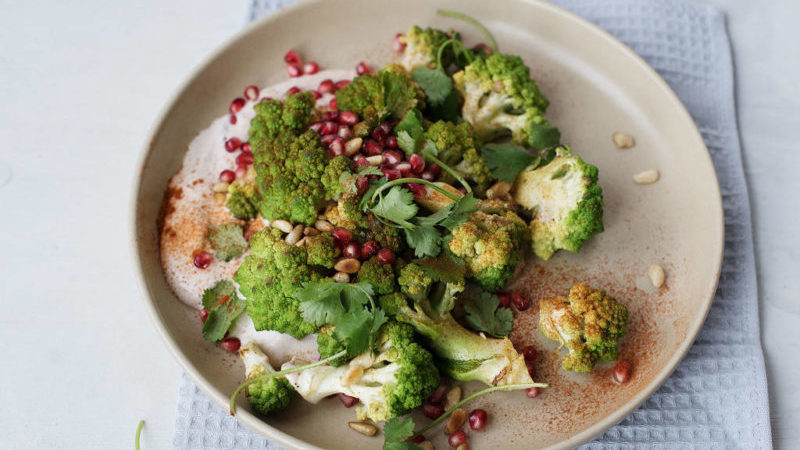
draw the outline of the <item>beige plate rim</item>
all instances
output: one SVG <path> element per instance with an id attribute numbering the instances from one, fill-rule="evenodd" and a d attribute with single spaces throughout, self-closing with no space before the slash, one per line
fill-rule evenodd
<path id="1" fill-rule="evenodd" d="M 601 39 L 614 46 L 642 68 L 656 87 L 673 103 L 675 108 L 689 124 L 699 147 L 705 150 L 706 160 L 714 177 L 716 207 L 717 249 L 715 275 L 708 283 L 703 310 L 697 313 L 686 337 L 662 370 L 650 383 L 621 408 L 590 427 L 549 448 L 571 448 L 586 442 L 622 420 L 659 388 L 686 354 L 701 329 L 710 308 L 720 276 L 724 246 L 724 218 L 718 180 L 707 148 L 694 122 L 682 102 L 657 72 L 632 50 L 612 35 L 585 19 L 567 10 L 543 1 L 523 0 L 527 3 L 550 10 L 566 21 L 589 28 Z M 135 274 L 148 314 L 166 346 L 193 382 L 221 408 L 228 410 L 228 396 L 214 388 L 208 380 L 196 370 L 172 339 L 153 300 L 148 293 L 147 283 L 142 267 L 143 259 L 138 246 L 136 218 L 142 177 L 136 176 L 132 185 L 129 209 L 129 243 Z M 227 52 L 242 37 L 283 17 L 312 4 L 315 0 L 303 0 L 265 16 L 252 23 L 230 38 L 192 71 L 162 108 L 148 133 L 138 159 L 136 173 L 141 173 L 149 156 L 151 143 L 169 112 L 195 77 L 221 55 Z M 282 445 L 298 448 L 316 448 L 301 440 L 274 428 L 256 416 L 245 410 L 238 410 L 236 417 L 240 422 L 252 430 Z"/>

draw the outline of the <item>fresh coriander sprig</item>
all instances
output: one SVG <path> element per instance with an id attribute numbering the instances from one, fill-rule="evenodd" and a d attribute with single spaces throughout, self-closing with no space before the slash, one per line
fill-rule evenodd
<path id="1" fill-rule="evenodd" d="M 372 195 L 371 200 L 374 200 L 381 195 L 381 193 L 395 186 L 410 183 L 420 184 L 431 187 L 449 198 L 450 200 L 457 201 L 459 197 L 434 183 L 420 178 L 399 178 L 386 183 L 379 187 Z"/>
<path id="2" fill-rule="evenodd" d="M 427 159 L 435 163 L 452 176 L 466 189 L 468 193 L 472 193 L 472 188 L 460 174 L 439 159 L 429 151 L 422 151 L 421 154 Z"/>
<path id="3" fill-rule="evenodd" d="M 135 440 L 135 450 L 140 450 L 140 439 L 144 424 L 144 420 L 140 420 L 138 424 L 136 429 Z"/>
<path id="4" fill-rule="evenodd" d="M 490 32 L 479 22 L 475 19 L 465 14 L 450 10 L 441 9 L 437 10 L 437 14 L 447 17 L 458 19 L 466 22 L 474 26 L 482 35 L 486 43 L 493 52 L 497 52 L 498 48 L 496 42 Z"/>

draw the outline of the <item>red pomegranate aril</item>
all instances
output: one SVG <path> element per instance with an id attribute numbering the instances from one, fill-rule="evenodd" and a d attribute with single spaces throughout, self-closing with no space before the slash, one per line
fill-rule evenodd
<path id="1" fill-rule="evenodd" d="M 337 100 L 334 96 L 329 102 L 329 108 L 332 110 L 338 110 L 338 105 Z"/>
<path id="2" fill-rule="evenodd" d="M 316 100 L 321 99 L 322 95 L 319 91 L 315 90 L 312 90 L 312 95 L 315 101 Z"/>
<path id="3" fill-rule="evenodd" d="M 221 342 L 221 346 L 226 350 L 230 352 L 237 352 L 241 345 L 239 338 L 233 337 L 226 337 Z"/>
<path id="4" fill-rule="evenodd" d="M 395 165 L 403 160 L 403 154 L 397 151 L 385 151 L 383 154 L 386 159 L 386 162 L 391 165 Z"/>
<path id="5" fill-rule="evenodd" d="M 386 138 L 388 133 L 386 132 L 387 131 L 379 126 L 373 129 L 371 133 L 371 137 L 382 144 L 385 139 Z"/>
<path id="6" fill-rule="evenodd" d="M 401 178 L 401 173 L 398 169 L 383 168 L 381 169 L 388 181 L 392 181 Z"/>
<path id="7" fill-rule="evenodd" d="M 248 142 L 244 142 L 241 147 L 241 151 L 247 153 L 252 153 L 252 147 L 250 143 Z"/>
<path id="8" fill-rule="evenodd" d="M 254 156 L 250 153 L 240 153 L 236 158 L 236 164 L 240 166 L 248 166 L 253 164 L 254 162 Z"/>
<path id="9" fill-rule="evenodd" d="M 368 186 L 369 182 L 369 180 L 365 177 L 359 177 L 356 181 L 356 186 L 358 193 L 359 194 L 363 194 L 366 190 Z M 363 247 L 362 249 L 362 254 L 363 252 Z"/>
<path id="10" fill-rule="evenodd" d="M 441 407 L 436 405 L 430 404 L 424 404 L 422 407 L 422 411 L 425 416 L 431 419 L 435 419 L 439 417 L 444 413 Z"/>
<path id="11" fill-rule="evenodd" d="M 428 400 L 430 403 L 437 404 L 441 403 L 447 390 L 447 385 L 440 385 L 434 392 Z"/>
<path id="12" fill-rule="evenodd" d="M 399 148 L 397 140 L 398 139 L 394 136 L 389 136 L 384 140 L 384 144 L 389 148 L 395 149 Z"/>
<path id="13" fill-rule="evenodd" d="M 426 440 L 424 436 L 422 435 L 420 435 L 413 438 L 410 436 L 406 438 L 406 441 L 417 444 L 419 444 L 425 441 Z"/>
<path id="14" fill-rule="evenodd" d="M 346 125 L 340 125 L 337 134 L 339 137 L 345 140 L 348 140 L 354 136 L 352 129 L 348 126 Z"/>
<path id="15" fill-rule="evenodd" d="M 245 98 L 250 101 L 254 101 L 257 100 L 260 94 L 260 91 L 258 87 L 254 85 L 250 85 L 245 88 L 244 93 Z"/>
<path id="16" fill-rule="evenodd" d="M 201 322 L 205 323 L 209 315 L 209 311 L 205 309 L 202 309 L 200 314 Z"/>
<path id="17" fill-rule="evenodd" d="M 288 64 L 294 64 L 299 65 L 302 61 L 299 55 L 296 51 L 293 50 L 289 50 L 284 56 L 284 61 Z"/>
<path id="18" fill-rule="evenodd" d="M 437 178 L 436 177 L 429 169 L 421 174 L 420 173 L 420 178 L 421 178 L 427 181 L 433 181 Z"/>
<path id="19" fill-rule="evenodd" d="M 225 169 L 221 172 L 219 176 L 220 181 L 231 184 L 236 179 L 236 175 L 234 171 Z"/>
<path id="20" fill-rule="evenodd" d="M 372 257 L 379 249 L 377 242 L 373 241 L 367 241 L 362 245 L 361 250 L 361 256 L 365 259 Z M 365 180 L 367 178 L 361 177 Z"/>
<path id="21" fill-rule="evenodd" d="M 421 184 L 415 183 L 406 183 L 405 186 L 414 196 L 418 198 L 423 197 L 426 195 L 426 191 L 425 187 Z"/>
<path id="22" fill-rule="evenodd" d="M 357 64 L 355 69 L 357 74 L 357 75 L 361 75 L 372 72 L 372 68 L 365 63 L 365 62 L 362 61 Z"/>
<path id="23" fill-rule="evenodd" d="M 338 128 L 338 124 L 335 122 L 331 120 L 327 120 L 322 123 L 322 126 L 320 130 L 320 134 L 325 135 L 334 134 L 337 132 Z"/>
<path id="24" fill-rule="evenodd" d="M 328 145 L 337 137 L 335 134 L 327 134 L 323 136 L 322 135 L 320 139 L 323 144 L 327 146 Z"/>
<path id="25" fill-rule="evenodd" d="M 409 162 L 411 166 L 411 171 L 416 174 L 420 174 L 425 171 L 426 164 L 425 160 L 419 154 L 414 154 L 409 158 Z"/>
<path id="26" fill-rule="evenodd" d="M 536 350 L 534 346 L 525 346 L 520 352 L 523 356 L 525 361 L 528 362 L 535 362 L 537 358 L 537 354 Z"/>
<path id="27" fill-rule="evenodd" d="M 352 239 L 352 233 L 348 229 L 341 227 L 337 227 L 333 230 L 332 234 L 335 240 L 344 244 L 350 243 Z"/>
<path id="28" fill-rule="evenodd" d="M 526 390 L 526 393 L 527 397 L 531 398 L 535 398 L 539 396 L 540 392 L 540 388 L 536 387 L 531 387 Z"/>
<path id="29" fill-rule="evenodd" d="M 369 163 L 366 159 L 362 157 L 361 159 L 354 159 L 354 163 L 356 168 L 363 166 L 370 164 Z"/>
<path id="30" fill-rule="evenodd" d="M 499 302 L 500 306 L 505 307 L 510 307 L 511 301 L 511 296 L 509 293 L 505 292 L 499 292 L 497 295 Z"/>
<path id="31" fill-rule="evenodd" d="M 525 296 L 520 293 L 515 291 L 511 293 L 511 301 L 515 308 L 519 311 L 524 311 L 528 309 L 531 305 L 531 301 Z"/>
<path id="32" fill-rule="evenodd" d="M 400 53 L 404 52 L 407 44 L 401 40 L 404 36 L 404 34 L 400 33 L 398 33 L 394 38 L 392 43 L 392 47 L 395 52 Z"/>
<path id="33" fill-rule="evenodd" d="M 249 168 L 245 165 L 238 165 L 235 171 L 235 174 L 237 178 L 242 179 L 246 176 L 248 169 Z"/>
<path id="34" fill-rule="evenodd" d="M 482 430 L 487 426 L 488 416 L 485 410 L 481 409 L 475 409 L 469 413 L 468 418 L 469 424 L 471 429 L 478 431 Z"/>
<path id="35" fill-rule="evenodd" d="M 235 125 L 237 122 L 237 117 L 233 114 L 232 113 L 229 117 L 229 120 L 230 124 Z"/>
<path id="36" fill-rule="evenodd" d="M 287 66 L 287 71 L 290 77 L 298 77 L 302 75 L 303 75 L 303 69 L 299 65 L 295 65 L 291 64 Z"/>
<path id="37" fill-rule="evenodd" d="M 361 249 L 360 245 L 354 242 L 351 242 L 345 246 L 342 252 L 343 256 L 349 258 L 353 258 L 360 259 L 362 255 Z"/>
<path id="38" fill-rule="evenodd" d="M 364 151 L 367 155 L 371 156 L 378 155 L 382 153 L 382 148 L 378 142 L 369 138 L 365 140 L 363 145 Z"/>
<path id="39" fill-rule="evenodd" d="M 335 137 L 328 146 L 329 150 L 334 157 L 339 156 L 344 154 L 344 140 L 339 137 Z"/>
<path id="40" fill-rule="evenodd" d="M 631 363 L 625 360 L 619 360 L 615 366 L 613 372 L 613 380 L 620 384 L 626 383 L 630 379 L 632 371 L 632 367 Z"/>
<path id="41" fill-rule="evenodd" d="M 342 89 L 350 83 L 350 80 L 340 80 L 336 82 L 335 85 L 336 90 Z"/>
<path id="42" fill-rule="evenodd" d="M 339 112 L 337 111 L 326 111 L 324 112 L 323 113 L 323 117 L 325 121 L 331 121 L 338 122 L 339 120 Z"/>
<path id="43" fill-rule="evenodd" d="M 438 177 L 441 173 L 441 167 L 437 164 L 434 163 L 429 166 L 428 169 L 434 176 L 438 178 Z"/>
<path id="44" fill-rule="evenodd" d="M 400 162 L 394 166 L 394 169 L 400 171 L 401 177 L 408 177 L 412 175 L 411 166 L 408 162 Z"/>
<path id="45" fill-rule="evenodd" d="M 321 131 L 324 125 L 324 121 L 318 121 L 320 122 L 315 122 L 310 125 L 309 124 L 309 129 L 314 131 L 319 135 L 321 135 Z"/>
<path id="46" fill-rule="evenodd" d="M 339 114 L 339 121 L 344 124 L 352 126 L 359 122 L 359 117 L 357 113 L 350 111 L 341 111 Z"/>
<path id="47" fill-rule="evenodd" d="M 310 75 L 315 74 L 319 72 L 319 65 L 315 62 L 310 62 L 303 65 L 302 68 L 303 73 L 306 74 Z"/>
<path id="48" fill-rule="evenodd" d="M 452 448 L 456 448 L 463 444 L 467 443 L 467 435 L 463 430 L 459 430 L 454 433 L 448 437 L 448 443 Z"/>
<path id="49" fill-rule="evenodd" d="M 467 194 L 467 190 L 464 186 L 458 188 L 459 192 L 463 195 L 465 195 Z"/>
<path id="50" fill-rule="evenodd" d="M 225 149 L 229 152 L 233 152 L 237 150 L 241 147 L 242 143 L 240 139 L 235 137 L 233 137 L 226 140 L 225 145 Z"/>
<path id="51" fill-rule="evenodd" d="M 235 114 L 239 112 L 244 106 L 246 102 L 244 98 L 238 97 L 231 102 L 231 103 L 229 107 L 229 111 L 231 114 Z"/>
<path id="52" fill-rule="evenodd" d="M 482 50 L 485 56 L 491 55 L 492 52 L 490 48 L 487 44 L 483 43 L 479 43 L 472 48 L 473 51 L 478 52 L 476 51 Z"/>
<path id="53" fill-rule="evenodd" d="M 334 93 L 336 89 L 336 85 L 334 83 L 331 79 L 326 79 L 321 82 L 318 88 L 318 91 L 322 94 L 330 94 Z"/>
<path id="54" fill-rule="evenodd" d="M 202 251 L 196 254 L 193 260 L 194 266 L 200 269 L 206 269 L 210 265 L 213 260 L 213 255 L 207 252 Z"/>
<path id="55" fill-rule="evenodd" d="M 340 394 L 336 394 L 336 395 L 346 408 L 350 408 L 356 404 L 357 402 L 358 404 L 358 399 L 355 397 L 350 396 L 345 394 L 339 393 Z"/>
<path id="56" fill-rule="evenodd" d="M 535 378 L 535 370 L 534 361 L 529 360 L 525 360 L 526 367 L 531 378 Z"/>
<path id="57" fill-rule="evenodd" d="M 294 86 L 290 88 L 289 88 L 286 93 L 287 97 L 289 95 L 293 95 L 298 93 L 302 91 L 301 90 L 299 87 L 295 86 Z"/>
<path id="58" fill-rule="evenodd" d="M 377 253 L 377 257 L 380 262 L 384 264 L 393 264 L 395 260 L 395 254 L 391 249 L 387 248 L 381 248 Z"/>
<path id="59" fill-rule="evenodd" d="M 365 160 L 365 156 L 359 152 L 351 156 L 351 159 L 355 162 L 357 163 L 358 161 Z"/>

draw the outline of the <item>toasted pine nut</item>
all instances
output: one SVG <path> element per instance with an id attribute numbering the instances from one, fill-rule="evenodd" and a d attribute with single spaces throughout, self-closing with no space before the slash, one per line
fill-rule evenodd
<path id="1" fill-rule="evenodd" d="M 612 374 L 614 381 L 620 384 L 626 383 L 630 379 L 632 371 L 632 367 L 631 363 L 625 360 L 619 360 L 615 366 Z"/>
<path id="2" fill-rule="evenodd" d="M 304 236 L 298 241 L 294 244 L 295 246 L 300 247 L 301 247 L 307 244 L 307 238 Z"/>
<path id="3" fill-rule="evenodd" d="M 323 232 L 328 232 L 333 231 L 334 227 L 331 223 L 326 220 L 318 220 L 315 224 L 315 228 Z"/>
<path id="4" fill-rule="evenodd" d="M 364 422 L 348 422 L 349 427 L 354 430 L 363 435 L 368 436 L 373 436 L 377 433 L 377 429 L 374 425 Z"/>
<path id="5" fill-rule="evenodd" d="M 503 198 L 508 195 L 512 187 L 511 183 L 503 181 L 498 181 L 486 191 L 486 195 L 487 199 Z"/>
<path id="6" fill-rule="evenodd" d="M 357 137 L 347 141 L 344 145 L 344 154 L 347 156 L 351 156 L 358 152 L 362 148 L 363 138 Z"/>
<path id="7" fill-rule="evenodd" d="M 658 171 L 653 169 L 649 169 L 651 170 L 646 170 L 636 174 L 633 176 L 633 180 L 638 184 L 650 184 L 654 183 L 659 180 L 660 175 Z"/>
<path id="8" fill-rule="evenodd" d="M 382 155 L 374 155 L 365 158 L 367 162 L 370 166 L 378 166 L 384 163 L 386 158 Z"/>
<path id="9" fill-rule="evenodd" d="M 461 400 L 462 390 L 460 386 L 455 386 L 450 389 L 446 395 L 443 405 L 444 410 L 446 411 L 450 409 L 457 403 Z"/>
<path id="10" fill-rule="evenodd" d="M 224 193 L 219 193 L 219 192 L 214 194 L 214 199 L 216 203 L 221 205 L 225 204 L 225 203 L 227 199 L 227 195 Z"/>
<path id="11" fill-rule="evenodd" d="M 279 229 L 281 231 L 285 233 L 289 233 L 293 230 L 293 225 L 287 221 L 285 220 L 279 219 L 271 222 L 270 225 L 273 228 Z"/>
<path id="12" fill-rule="evenodd" d="M 350 278 L 349 274 L 342 272 L 337 272 L 333 277 L 334 281 L 338 283 L 348 283 L 350 279 Z"/>
<path id="13" fill-rule="evenodd" d="M 225 182 L 216 182 L 212 187 L 212 191 L 216 193 L 223 193 L 227 192 L 229 187 L 229 183 Z"/>
<path id="14" fill-rule="evenodd" d="M 462 443 L 455 449 L 458 450 L 469 450 L 469 446 L 468 443 Z"/>
<path id="15" fill-rule="evenodd" d="M 612 140 L 614 144 L 617 148 L 624 149 L 631 148 L 634 144 L 634 140 L 632 136 L 628 134 L 619 132 L 612 133 Z"/>
<path id="16" fill-rule="evenodd" d="M 364 373 L 364 369 L 360 366 L 355 365 L 349 367 L 349 368 L 342 377 L 341 383 L 345 386 L 348 386 L 354 382 L 362 377 Z"/>
<path id="17" fill-rule="evenodd" d="M 660 265 L 655 264 L 648 267 L 648 276 L 652 284 L 655 288 L 659 288 L 663 286 L 665 279 L 665 273 L 663 269 Z"/>
<path id="18" fill-rule="evenodd" d="M 297 224 L 294 228 L 290 230 L 285 239 L 285 242 L 290 245 L 293 245 L 298 242 L 302 234 L 304 226 L 301 224 Z"/>
<path id="19" fill-rule="evenodd" d="M 305 227 L 303 231 L 303 234 L 306 236 L 314 236 L 319 234 L 320 233 L 319 230 L 316 229 L 312 227 Z"/>
<path id="20" fill-rule="evenodd" d="M 463 409 L 459 408 L 454 411 L 450 417 L 445 427 L 445 433 L 449 435 L 454 433 L 460 429 L 465 422 L 467 417 L 467 412 Z"/>
<path id="21" fill-rule="evenodd" d="M 361 264 L 359 260 L 354 258 L 347 258 L 339 260 L 335 265 L 334 269 L 340 272 L 343 272 L 348 274 L 352 274 L 356 273 L 360 270 Z"/>
<path id="22" fill-rule="evenodd" d="M 417 444 L 425 450 L 435 450 L 435 447 L 433 443 L 427 440 L 426 440 L 422 442 L 418 444 Z"/>

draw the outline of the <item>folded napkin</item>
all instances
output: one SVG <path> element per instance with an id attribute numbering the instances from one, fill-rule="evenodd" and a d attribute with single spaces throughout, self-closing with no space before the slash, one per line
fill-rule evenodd
<path id="1" fill-rule="evenodd" d="M 725 248 L 721 279 L 706 323 L 686 357 L 661 388 L 623 421 L 583 447 L 589 449 L 634 448 L 772 448 L 765 368 L 760 342 L 757 293 L 749 202 L 743 171 L 735 114 L 732 58 L 723 15 L 712 7 L 676 0 L 555 0 L 558 4 L 595 23 L 621 40 L 645 59 L 670 85 L 690 111 L 710 151 L 720 184 L 725 215 Z M 185 375 L 180 392 L 174 449 L 276 449 L 280 447 L 249 431 L 211 401 Z M 250 19 L 255 19 L 294 1 L 288 0 L 253 0 Z"/>

